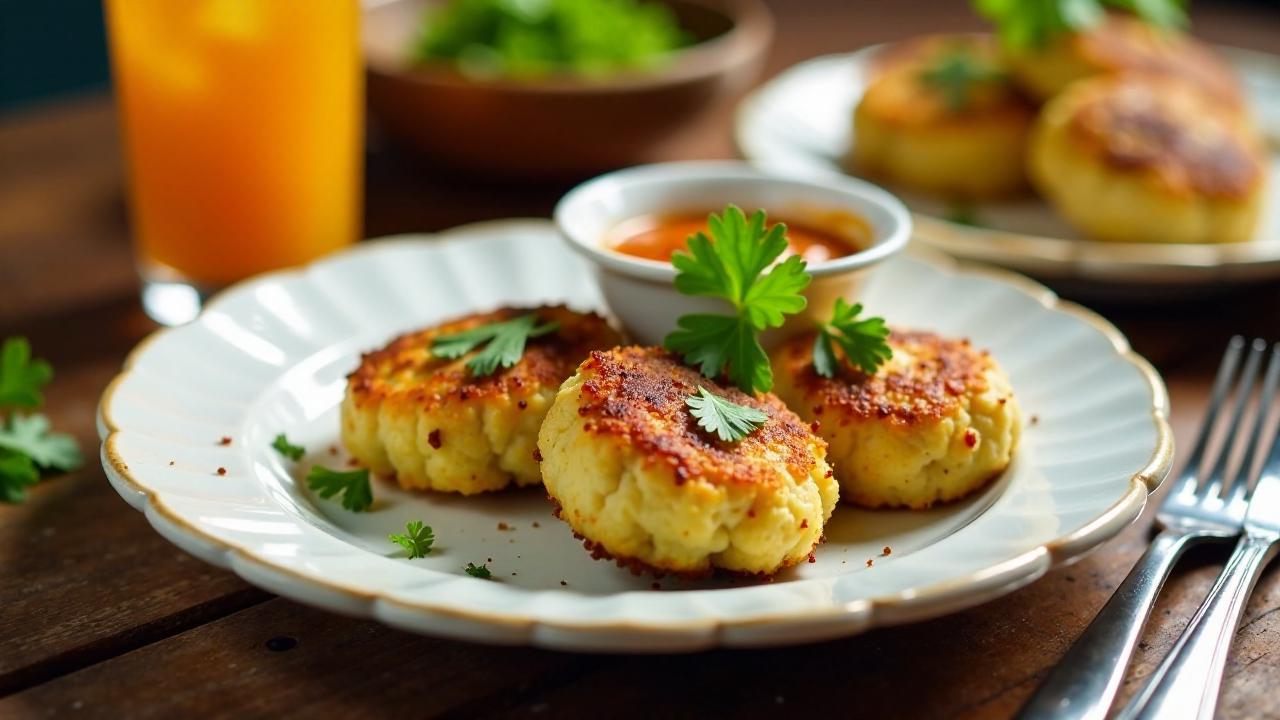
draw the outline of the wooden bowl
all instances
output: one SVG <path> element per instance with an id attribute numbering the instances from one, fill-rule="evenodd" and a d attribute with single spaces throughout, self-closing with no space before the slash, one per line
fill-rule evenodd
<path id="1" fill-rule="evenodd" d="M 421 29 L 423 12 L 433 0 L 391 0 L 366 7 L 363 34 L 370 111 L 385 132 L 434 161 L 475 174 L 512 179 L 568 179 L 653 160 L 653 149 L 723 101 L 751 85 L 760 71 L 773 31 L 772 16 L 759 0 L 666 0 L 685 29 L 699 40 L 674 54 L 669 64 L 650 72 L 628 72 L 597 79 L 560 76 L 530 81 L 466 78 L 449 64 L 414 64 L 409 52 Z"/>

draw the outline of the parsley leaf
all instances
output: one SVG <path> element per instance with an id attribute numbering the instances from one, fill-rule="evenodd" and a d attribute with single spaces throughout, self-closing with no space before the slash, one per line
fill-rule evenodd
<path id="1" fill-rule="evenodd" d="M 767 421 L 768 417 L 765 413 L 755 408 L 735 404 L 724 398 L 716 395 L 699 386 L 698 394 L 686 398 L 686 403 L 690 409 L 690 414 L 698 420 L 698 424 L 706 431 L 716 435 L 725 442 L 735 442 L 740 441 Z"/>
<path id="2" fill-rule="evenodd" d="M 679 274 L 674 284 L 683 294 L 722 297 L 740 308 L 749 284 L 775 259 L 786 250 L 785 227 L 776 225 L 766 231 L 764 211 L 756 211 L 749 220 L 739 208 L 729 205 L 722 215 L 709 214 L 708 228 L 715 243 L 702 231 L 687 238 L 688 251 L 674 253 L 671 260 Z"/>
<path id="3" fill-rule="evenodd" d="M 837 345 L 850 363 L 868 374 L 873 374 L 880 365 L 892 357 L 892 351 L 887 342 L 889 331 L 882 317 L 858 318 L 863 309 L 861 304 L 851 305 L 842 298 L 837 298 L 831 322 L 820 325 L 813 349 L 814 367 L 819 375 L 830 378 L 835 376 L 839 363 L 834 351 Z"/>
<path id="4" fill-rule="evenodd" d="M 306 477 L 307 486 L 322 498 L 328 499 L 340 493 L 342 494 L 341 504 L 345 509 L 356 512 L 364 511 L 373 503 L 368 469 L 361 469 L 345 472 L 331 470 L 320 466 L 312 466 Z"/>
<path id="5" fill-rule="evenodd" d="M 974 90 L 984 84 L 1002 81 L 1006 77 L 1005 73 L 981 59 L 962 46 L 958 46 L 937 57 L 935 61 L 921 72 L 920 77 L 925 84 L 938 90 L 942 95 L 949 109 L 953 111 L 965 110 L 970 104 Z"/>
<path id="6" fill-rule="evenodd" d="M 271 447 L 284 456 L 294 461 L 300 460 L 305 453 L 305 448 L 301 446 L 290 444 L 285 434 L 281 433 L 276 436 L 271 445 Z"/>
<path id="7" fill-rule="evenodd" d="M 42 388 L 53 378 L 52 367 L 44 360 L 32 360 L 29 342 L 23 337 L 10 337 L 0 347 L 0 502 L 18 503 L 26 500 L 26 488 L 36 483 L 42 471 L 69 471 L 80 467 L 83 461 L 75 440 L 69 435 L 50 432 L 50 422 L 43 414 L 21 415 L 11 411 L 15 409 L 34 409 L 43 404 Z"/>
<path id="8" fill-rule="evenodd" d="M 408 551 L 408 559 L 424 558 L 430 551 L 434 542 L 434 536 L 432 528 L 426 525 L 421 521 L 412 521 L 406 524 L 406 534 L 388 534 L 388 539 Z"/>
<path id="9" fill-rule="evenodd" d="M 0 347 L 0 407 L 37 408 L 44 402 L 40 389 L 52 379 L 53 373 L 51 366 L 45 360 L 31 360 L 30 346 L 27 340 L 21 337 L 10 337 Z"/>
<path id="10" fill-rule="evenodd" d="M 467 362 L 466 365 L 475 377 L 492 375 L 499 367 L 508 368 L 516 364 L 522 356 L 528 339 L 544 336 L 559 329 L 559 322 L 553 322 L 537 325 L 537 315 L 529 314 L 511 320 L 493 323 L 457 333 L 435 338 L 431 350 L 435 356 L 452 359 L 460 358 L 483 344 L 488 343 L 485 348 Z"/>
<path id="11" fill-rule="evenodd" d="M 469 563 L 465 566 L 464 570 L 469 576 L 482 579 L 491 579 L 492 575 L 491 571 L 488 569 L 487 564 L 478 566 L 473 563 Z"/>
<path id="12" fill-rule="evenodd" d="M 787 248 L 785 225 L 778 224 L 767 228 L 765 212 L 757 211 L 749 219 L 738 206 L 728 205 L 721 215 L 711 214 L 708 219 L 709 236 L 701 231 L 688 238 L 688 251 L 676 252 L 671 261 L 678 272 L 674 286 L 685 295 L 719 297 L 733 306 L 734 315 L 693 314 L 679 317 L 678 328 L 664 339 L 664 346 L 682 355 L 685 362 L 699 366 L 701 374 L 711 377 L 725 375 L 744 392 L 771 390 L 773 378 L 768 359 L 757 337 L 762 330 L 782 325 L 786 315 L 804 310 L 807 301 L 801 293 L 812 280 L 801 257 L 793 255 L 780 263 L 774 264 Z"/>
<path id="13" fill-rule="evenodd" d="M 23 454 L 0 448 L 0 502 L 11 503 L 19 503 L 26 500 L 26 488 L 39 481 L 39 472 L 31 458 Z"/>
<path id="14" fill-rule="evenodd" d="M 798 313 L 806 308 L 807 300 L 801 293 L 811 282 L 811 276 L 806 270 L 806 263 L 798 256 L 794 255 L 773 268 L 749 287 L 741 309 L 753 327 L 760 329 L 782 326 L 785 315 Z"/>
<path id="15" fill-rule="evenodd" d="M 799 293 L 809 284 L 810 278 L 805 271 L 805 262 L 798 256 L 792 256 L 761 277 L 762 273 L 787 249 L 785 225 L 776 224 L 766 230 L 766 214 L 758 210 L 748 219 L 741 209 L 729 204 L 722 215 L 710 214 L 708 221 L 711 238 L 699 231 L 687 240 L 688 252 L 680 251 L 672 255 L 672 263 L 678 272 L 675 282 L 676 289 L 686 295 L 719 297 L 728 301 L 758 329 L 782 325 L 784 314 L 792 314 L 804 309 L 806 300 Z"/>
<path id="16" fill-rule="evenodd" d="M 14 414 L 6 424 L 0 422 L 0 448 L 26 456 L 42 469 L 65 471 L 74 470 L 81 466 L 83 460 L 74 438 L 65 434 L 50 432 L 50 422 L 42 415 L 23 416 Z"/>
<path id="17" fill-rule="evenodd" d="M 1002 43 L 1011 48 L 1040 48 L 1060 34 L 1091 28 L 1104 20 L 1107 6 L 1129 11 L 1148 23 L 1162 27 L 1184 27 L 1188 22 L 1183 0 L 973 0 L 975 11 L 995 24 Z"/>
<path id="18" fill-rule="evenodd" d="M 664 342 L 667 348 L 683 355 L 685 363 L 698 366 L 702 375 L 713 378 L 725 373 L 730 382 L 749 393 L 753 387 L 766 391 L 772 387 L 773 375 L 767 354 L 759 342 L 757 330 L 741 317 L 697 314 L 679 317 L 677 330 L 667 336 Z"/>

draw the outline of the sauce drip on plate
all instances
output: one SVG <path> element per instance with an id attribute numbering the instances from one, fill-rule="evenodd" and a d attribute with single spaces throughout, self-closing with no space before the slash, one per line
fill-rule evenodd
<path id="1" fill-rule="evenodd" d="M 665 262 L 669 262 L 673 252 L 687 249 L 687 238 L 698 232 L 707 232 L 707 214 L 688 212 L 669 214 L 645 215 L 625 221 L 610 232 L 605 244 L 612 250 L 635 257 Z M 851 214 L 834 212 L 822 217 L 820 222 L 796 222 L 783 218 L 778 221 L 786 226 L 788 249 L 785 255 L 798 254 L 809 264 L 824 262 L 856 253 L 869 244 L 871 232 L 865 221 Z"/>

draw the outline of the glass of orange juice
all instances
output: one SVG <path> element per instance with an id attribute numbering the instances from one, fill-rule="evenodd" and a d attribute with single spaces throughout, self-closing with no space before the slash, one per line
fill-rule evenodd
<path id="1" fill-rule="evenodd" d="M 176 324 L 193 319 L 206 292 L 260 272 L 305 262 L 354 241 L 359 234 L 363 95 L 359 36 L 360 0 L 105 0 L 114 79 L 129 172 L 132 218 L 142 276 L 144 308 L 157 322 Z"/>

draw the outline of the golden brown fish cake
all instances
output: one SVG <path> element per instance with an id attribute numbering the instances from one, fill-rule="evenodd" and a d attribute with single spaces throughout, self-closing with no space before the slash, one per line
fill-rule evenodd
<path id="1" fill-rule="evenodd" d="M 988 353 L 976 350 L 968 341 L 946 339 L 932 333 L 894 331 L 888 339 L 894 356 L 870 376 L 844 362 L 835 378 L 820 377 L 813 368 L 813 334 L 798 335 L 779 346 L 772 355 L 778 394 L 800 417 L 817 423 L 817 431 L 829 444 L 829 456 L 844 500 L 866 507 L 898 507 L 921 508 L 961 498 L 984 486 L 1008 467 L 1020 433 L 1020 411 L 1006 375 Z"/>
<path id="2" fill-rule="evenodd" d="M 1046 105 L 1033 133 L 1028 169 L 1037 188 L 1065 217 L 1095 239 L 1122 242 L 1207 243 L 1244 241 L 1254 236 L 1266 184 L 1265 155 L 1260 141 L 1246 121 L 1193 87 L 1176 80 L 1130 77 L 1098 77 L 1076 84 Z"/>
<path id="3" fill-rule="evenodd" d="M 347 391 L 341 409 L 342 440 L 355 459 L 378 474 L 393 475 L 402 487 L 472 494 L 540 482 L 540 472 L 534 454 L 538 429 L 559 387 L 591 350 L 615 346 L 621 338 L 600 316 L 574 312 L 563 307 L 509 308 L 469 316 L 396 338 L 384 348 L 364 355 L 358 368 L 348 378 Z M 512 319 L 535 312 L 540 323 L 559 322 L 557 332 L 529 340 L 520 362 L 485 377 L 475 377 L 464 365 L 478 350 L 456 360 L 433 356 L 430 345 L 437 338 L 496 322 Z"/>
<path id="4" fill-rule="evenodd" d="M 683 575 L 705 575 L 718 568 L 741 573 L 770 574 L 806 559 L 819 541 L 838 496 L 838 488 L 825 461 L 826 445 L 772 394 L 751 396 L 703 377 L 666 351 L 656 348 L 630 347 L 595 352 L 563 386 L 538 436 L 544 483 L 564 519 L 598 557 L 611 556 L 624 565 Z M 737 443 L 724 442 L 699 428 L 685 403 L 700 386 L 735 403 L 756 408 L 769 417 L 761 427 Z"/>
<path id="5" fill-rule="evenodd" d="M 885 52 L 854 113 L 854 140 L 850 162 L 854 171 L 916 190 L 962 199 L 979 199 L 1011 195 L 1025 188 L 1025 144 L 1035 111 L 1005 77 L 1003 64 L 992 38 L 980 35 L 935 35 L 901 43 Z M 971 74 L 972 82 L 941 83 L 931 79 L 947 73 Z"/>
<path id="6" fill-rule="evenodd" d="M 1043 101 L 1052 98 L 1076 81 L 1094 76 L 1132 74 L 1177 79 L 1197 87 L 1217 102 L 1238 110 L 1243 107 L 1243 97 L 1239 80 L 1230 65 L 1209 46 L 1176 29 L 1158 27 L 1130 15 L 1111 13 L 1103 22 L 1090 29 L 1061 35 L 1042 48 L 1006 49 L 1006 59 L 1017 82 L 1029 94 Z"/>

